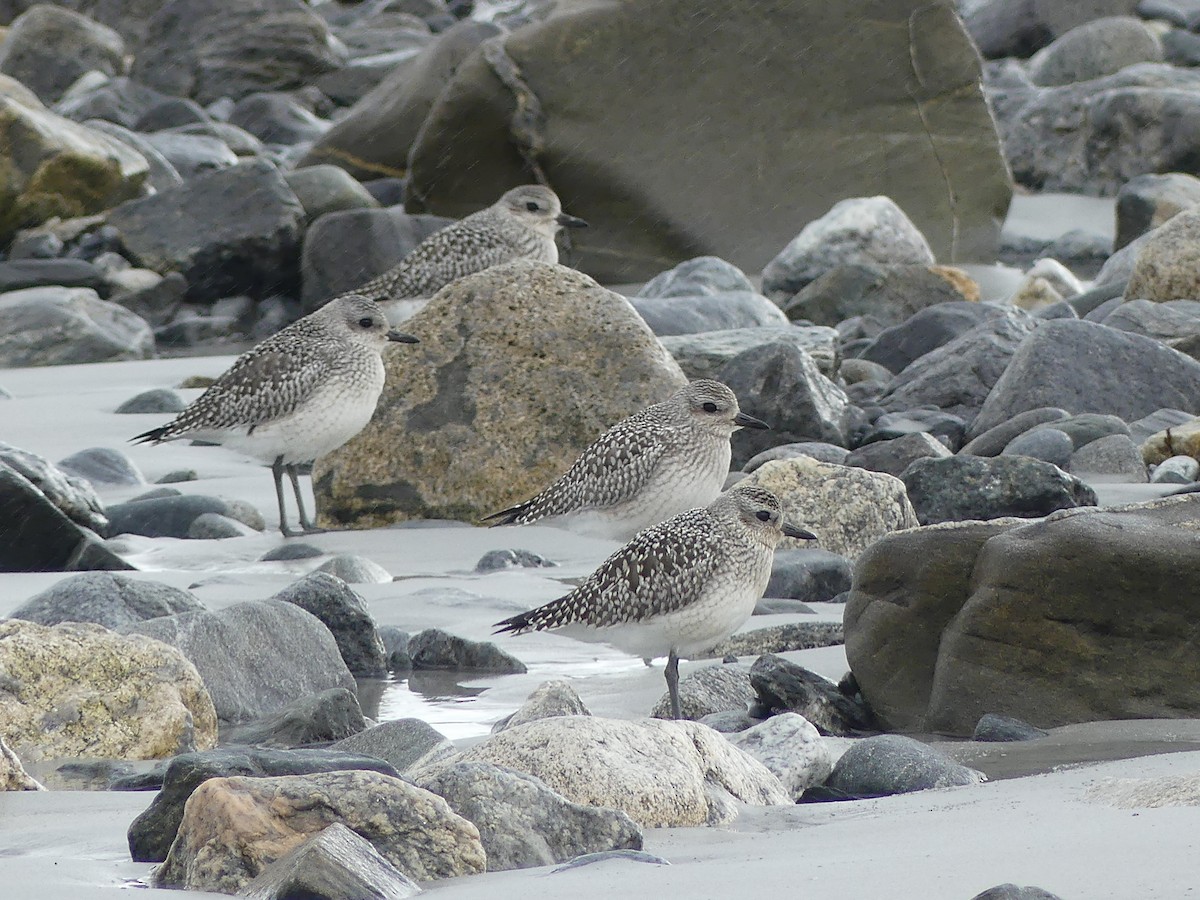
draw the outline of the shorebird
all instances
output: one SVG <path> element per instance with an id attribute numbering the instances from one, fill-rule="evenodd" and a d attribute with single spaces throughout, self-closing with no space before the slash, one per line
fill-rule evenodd
<path id="1" fill-rule="evenodd" d="M 738 486 L 723 494 L 705 508 L 691 509 L 644 531 L 605 560 L 587 580 L 566 595 L 540 607 L 496 623 L 496 634 L 550 630 L 579 640 L 601 642 L 646 659 L 667 655 L 665 675 L 674 719 L 681 718 L 678 684 L 678 659 L 707 649 L 730 635 L 745 622 L 769 582 L 775 548 L 784 536 L 815 541 L 816 535 L 783 520 L 780 502 L 774 494 L 756 485 Z"/>
<path id="2" fill-rule="evenodd" d="M 388 342 L 417 343 L 417 338 L 391 329 L 385 315 L 374 301 L 352 293 L 339 297 L 274 334 L 238 358 L 206 391 L 171 422 L 130 439 L 137 443 L 156 443 L 190 437 L 218 443 L 269 463 L 274 479 L 281 531 L 286 538 L 298 534 L 287 527 L 282 477 L 287 472 L 296 499 L 301 529 L 305 534 L 320 531 L 306 515 L 298 481 L 297 467 L 339 447 L 363 429 L 373 414 L 386 378 L 381 353 Z"/>
<path id="3" fill-rule="evenodd" d="M 730 437 L 741 427 L 768 429 L 766 423 L 741 412 L 735 394 L 723 383 L 707 379 L 691 382 L 667 399 L 619 422 L 586 448 L 565 474 L 529 500 L 485 517 L 496 525 L 532 523 L 541 519 L 585 534 L 623 540 L 684 510 L 709 504 L 721 491 L 729 472 L 731 456 Z"/>

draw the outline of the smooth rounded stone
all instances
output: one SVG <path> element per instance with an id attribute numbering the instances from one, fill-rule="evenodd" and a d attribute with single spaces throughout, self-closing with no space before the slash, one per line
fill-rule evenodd
<path id="1" fill-rule="evenodd" d="M 690 380 L 706 378 L 717 379 L 726 364 L 741 353 L 773 343 L 790 343 L 807 352 L 812 356 L 822 374 L 833 379 L 843 365 L 839 339 L 836 330 L 822 326 L 804 326 L 788 324 L 783 326 L 768 326 L 749 328 L 739 328 L 701 333 L 660 336 L 660 340 Z"/>
<path id="2" fill-rule="evenodd" d="M 0 96 L 0 163 L 6 170 L 6 200 L 4 212 L 0 217 L 0 242 L 7 242 L 18 229 L 40 224 L 57 216 L 65 219 L 99 213 L 120 202 L 139 195 L 151 171 L 145 159 L 120 141 L 44 110 L 28 107 L 8 97 Z"/>
<path id="3" fill-rule="evenodd" d="M 337 741 L 330 749 L 347 753 L 379 758 L 386 761 L 400 773 L 411 772 L 429 766 L 440 764 L 452 759 L 458 753 L 453 745 L 438 731 L 420 719 L 412 718 L 403 718 L 379 724 Z"/>
<path id="4" fill-rule="evenodd" d="M 366 771 L 340 771 L 304 775 L 258 778 L 237 777 L 208 779 L 196 788 L 185 809 L 176 839 L 162 865 L 154 871 L 154 886 L 233 893 L 243 890 L 262 870 L 311 835 L 339 822 L 366 839 L 396 868 L 420 881 L 484 872 L 487 860 L 475 825 L 453 813 L 443 799 L 392 776 Z"/>
<path id="5" fill-rule="evenodd" d="M 94 485 L 115 486 L 123 486 L 136 485 L 146 483 L 143 475 L 127 454 L 119 450 L 102 447 L 96 447 L 82 450 L 59 461 L 58 465 L 60 469 L 68 474 L 82 478 Z"/>
<path id="6" fill-rule="evenodd" d="M 853 744 L 834 766 L 825 786 L 853 797 L 879 797 L 924 790 L 979 784 L 987 779 L 982 773 L 959 764 L 934 748 L 902 735 L 885 734 L 861 739 Z"/>
<path id="7" fill-rule="evenodd" d="M 979 287 L 960 270 L 947 267 L 922 265 L 908 266 L 858 263 L 833 267 L 789 299 L 778 301 L 789 319 L 830 326 L 859 315 L 876 332 L 900 324 L 922 309 L 943 303 L 978 300 Z"/>
<path id="8" fill-rule="evenodd" d="M 970 521 L 914 529 L 881 538 L 859 557 L 855 566 L 855 580 L 844 610 L 846 656 L 861 692 L 881 725 L 888 730 L 923 731 L 943 630 L 962 607 L 970 593 L 970 579 L 979 551 L 986 541 L 1013 526 L 1013 519 L 989 522 Z"/>
<path id="9" fill-rule="evenodd" d="M 194 101 L 184 97 L 168 97 L 154 103 L 139 117 L 133 129 L 140 132 L 154 132 L 196 123 L 204 123 L 210 121 L 210 117 L 202 107 Z"/>
<path id="10" fill-rule="evenodd" d="M 266 528 L 261 515 L 244 501 L 198 495 L 175 494 L 171 496 L 160 496 L 147 499 L 136 498 L 123 504 L 117 504 L 108 508 L 109 534 L 135 534 L 151 537 L 165 537 L 186 538 L 193 523 L 203 514 L 214 513 L 234 519 L 258 531 Z"/>
<path id="11" fill-rule="evenodd" d="M 1074 452 L 1065 468 L 1071 474 L 1083 477 L 1089 474 L 1113 477 L 1125 483 L 1144 483 L 1148 481 L 1147 470 L 1140 450 L 1128 435 L 1114 434 L 1092 441 Z"/>
<path id="12" fill-rule="evenodd" d="M 673 294 L 657 297 L 630 297 L 629 301 L 656 335 L 664 336 L 738 329 L 785 326 L 789 321 L 775 304 L 756 292 L 745 292 L 683 296 Z"/>
<path id="13" fill-rule="evenodd" d="M 412 670 L 412 661 L 407 648 L 411 637 L 410 633 L 396 626 L 379 626 L 377 630 L 384 644 L 388 668 L 395 672 L 406 672 Z"/>
<path id="14" fill-rule="evenodd" d="M 878 416 L 867 430 L 856 438 L 861 447 L 874 442 L 895 440 L 910 435 L 927 434 L 939 439 L 939 443 L 950 448 L 960 447 L 967 423 L 960 417 L 936 408 L 913 408 L 903 412 L 885 413 Z"/>
<path id="15" fill-rule="evenodd" d="M 1019 436 L 1042 424 L 1056 422 L 1069 418 L 1070 414 L 1065 410 L 1055 407 L 1047 407 L 1028 410 L 1018 414 L 980 434 L 962 447 L 959 452 L 962 455 L 971 455 L 985 457 L 999 456 L 1006 446 Z"/>
<path id="16" fill-rule="evenodd" d="M 159 92 L 123 75 L 118 75 L 85 89 L 78 83 L 54 105 L 54 111 L 58 114 L 78 122 L 103 121 L 120 126 L 124 130 L 132 132 L 145 112 L 154 105 L 170 98 Z"/>
<path id="17" fill-rule="evenodd" d="M 826 602 L 850 588 L 851 566 L 847 557 L 822 549 L 782 549 L 775 552 L 770 579 L 765 591 L 765 597 L 794 599 L 806 602 Z"/>
<path id="18" fill-rule="evenodd" d="M 840 554 L 852 560 L 875 540 L 892 531 L 916 526 L 918 521 L 900 480 L 888 475 L 855 468 L 823 463 L 804 456 L 792 459 L 767 462 L 750 474 L 747 480 L 775 493 L 788 513 L 789 519 L 808 528 L 818 535 L 817 545 L 821 549 Z M 786 538 L 779 549 L 795 548 L 801 544 Z"/>
<path id="19" fill-rule="evenodd" d="M 285 173 L 284 178 L 303 206 L 309 224 L 327 213 L 353 209 L 374 209 L 380 206 L 379 202 L 356 180 L 340 167 L 324 164 L 310 166 Z"/>
<path id="20" fill-rule="evenodd" d="M 11 612 L 11 618 L 28 620 L 46 626 L 67 622 L 93 623 L 111 629 L 157 617 L 204 609 L 203 604 L 190 592 L 164 584 L 106 572 L 74 575 L 57 582 L 29 599 Z"/>
<path id="21" fill-rule="evenodd" d="M 741 269 L 716 256 L 700 256 L 686 261 L 653 277 L 641 289 L 638 296 L 642 298 L 717 296 L 733 293 L 756 292 L 754 285 Z"/>
<path id="22" fill-rule="evenodd" d="M 1133 300 L 1120 303 L 1100 321 L 1106 326 L 1155 338 L 1165 345 L 1195 358 L 1200 358 L 1200 302 L 1189 300 L 1168 301 L 1159 303 L 1142 300 Z"/>
<path id="23" fill-rule="evenodd" d="M 1127 300 L 1142 299 L 1157 302 L 1183 299 L 1200 300 L 1200 283 L 1193 269 L 1200 264 L 1200 254 L 1194 248 L 1200 232 L 1200 209 L 1191 208 L 1180 212 L 1149 234 L 1136 256 L 1132 273 L 1124 294 Z"/>
<path id="24" fill-rule="evenodd" d="M 163 862 L 177 834 L 186 802 L 198 786 L 208 779 L 234 776 L 267 777 L 347 770 L 369 770 L 392 776 L 398 775 L 395 768 L 381 758 L 327 749 L 282 750 L 241 747 L 180 754 L 169 761 L 160 792 L 155 795 L 147 809 L 130 823 L 127 836 L 131 859 L 136 862 Z"/>
<path id="25" fill-rule="evenodd" d="M 1066 471 L 1069 462 L 1075 451 L 1071 438 L 1064 432 L 1054 427 L 1037 427 L 1011 440 L 1001 453 L 1001 456 L 1022 456 L 1037 459 L 1054 465 Z"/>
<path id="26" fill-rule="evenodd" d="M 945 445 L 927 432 L 915 432 L 896 438 L 874 442 L 859 447 L 847 455 L 844 464 L 891 475 L 898 478 L 914 460 L 928 458 L 944 458 L 952 455 Z"/>
<path id="27" fill-rule="evenodd" d="M 499 674 L 523 674 L 528 670 L 523 663 L 491 642 L 471 641 L 431 627 L 416 634 L 409 641 L 408 650 L 414 670 L 435 669 L 458 671 L 484 671 Z"/>
<path id="28" fill-rule="evenodd" d="M 7 688 L 0 693 L 0 720 L 5 721 L 5 737 L 14 752 L 27 762 L 66 757 L 94 756 L 132 759 L 155 759 L 216 745 L 217 721 L 212 702 L 196 669 L 177 649 L 143 637 L 118 635 L 96 624 L 68 622 L 49 627 L 16 618 L 0 622 L 0 671 L 4 672 Z"/>
<path id="29" fill-rule="evenodd" d="M 354 691 L 355 682 L 340 655 L 337 643 L 327 627 L 313 615 L 292 604 L 270 599 L 239 603 L 218 611 L 196 611 L 150 620 L 124 627 L 126 633 L 143 634 L 178 647 L 199 671 L 221 721 L 235 723 L 255 719 L 286 706 L 297 699 L 332 688 L 343 687 Z M 262 666 L 263 659 L 271 659 L 270 667 Z"/>
<path id="30" fill-rule="evenodd" d="M 1173 456 L 1157 464 L 1150 479 L 1153 484 L 1190 484 L 1200 479 L 1200 463 L 1192 456 Z"/>
<path id="31" fill-rule="evenodd" d="M 25 288 L 70 287 L 100 288 L 103 282 L 100 270 L 90 262 L 80 259 L 57 258 L 53 259 L 10 259 L 0 263 L 0 294 L 17 291 Z"/>
<path id="32" fill-rule="evenodd" d="M 1032 0 L 1015 4 L 1009 0 L 977 0 L 963 6 L 963 17 L 968 30 L 986 59 L 1011 56 L 1026 57 L 1075 27 L 1104 16 L 1126 15 L 1132 12 L 1136 4 L 1135 0 L 1090 0 L 1063 4 L 1054 0 Z"/>
<path id="33" fill-rule="evenodd" d="M 221 732 L 222 742 L 227 745 L 251 745 L 263 747 L 291 748 L 345 739 L 363 731 L 366 725 L 356 694 L 345 688 L 333 688 L 319 693 L 300 698 L 275 712 L 252 721 L 226 727 Z"/>
<path id="34" fill-rule="evenodd" d="M 194 540 L 215 540 L 228 539 L 255 535 L 259 532 L 223 514 L 212 512 L 205 512 L 196 517 L 188 527 L 186 538 Z"/>
<path id="35" fill-rule="evenodd" d="M 698 720 L 700 724 L 707 726 L 720 733 L 729 734 L 739 733 L 758 724 L 763 720 L 753 718 L 745 710 L 727 710 L 709 714 Z"/>
<path id="36" fill-rule="evenodd" d="M 339 577 L 323 571 L 316 571 L 295 582 L 274 595 L 273 599 L 293 604 L 317 617 L 334 636 L 343 659 L 352 674 L 359 677 L 384 677 L 388 671 L 384 646 L 364 599 Z"/>
<path id="37" fill-rule="evenodd" d="M 168 130 L 163 134 L 186 135 L 199 135 L 214 138 L 222 142 L 239 158 L 270 157 L 264 144 L 256 137 L 245 130 L 226 121 L 215 118 L 206 121 L 177 126 Z"/>
<path id="38" fill-rule="evenodd" d="M 78 12 L 47 4 L 39 4 L 26 10 L 12 20 L 0 49 L 0 72 L 15 78 L 32 90 L 46 103 L 57 101 L 80 76 L 93 71 L 110 76 L 122 74 L 124 67 L 125 46 L 120 34 Z"/>
<path id="39" fill-rule="evenodd" d="M 495 733 L 539 719 L 559 716 L 592 715 L 569 682 L 559 680 L 553 680 L 541 683 L 514 713 L 502 718 L 492 725 L 491 732 Z"/>
<path id="40" fill-rule="evenodd" d="M 791 651 L 841 645 L 844 641 L 842 625 L 837 622 L 796 622 L 739 632 L 698 655 L 726 660 L 739 657 L 759 656 L 765 653 L 782 653 Z"/>
<path id="41" fill-rule="evenodd" d="M 774 598 L 765 596 L 755 604 L 752 615 L 756 616 L 785 614 L 815 615 L 815 610 L 809 605 L 802 601 L 784 598 Z M 831 598 L 830 602 L 837 602 L 836 599 Z"/>
<path id="42" fill-rule="evenodd" d="M 381 566 L 368 558 L 353 554 L 337 554 L 319 566 L 315 571 L 330 574 L 349 584 L 378 584 L 391 583 L 393 579 L 391 574 Z"/>
<path id="43" fill-rule="evenodd" d="M 389 862 L 366 840 L 336 821 L 267 866 L 241 890 L 240 896 L 255 900 L 285 900 L 296 897 L 328 898 L 345 897 L 384 897 L 394 900 L 416 896 L 422 889 Z"/>
<path id="44" fill-rule="evenodd" d="M 320 523 L 364 527 L 419 518 L 473 520 L 531 496 L 566 471 L 579 453 L 618 420 L 666 398 L 685 383 L 684 375 L 625 299 L 566 267 L 521 260 L 487 269 L 444 287 L 405 327 L 421 336 L 421 343 L 404 352 L 385 355 L 387 382 L 376 417 L 355 439 L 315 463 L 312 476 Z M 398 457 L 410 461 L 399 475 L 394 462 Z"/>
<path id="45" fill-rule="evenodd" d="M 689 673 L 681 678 L 679 684 L 679 696 L 682 719 L 696 721 L 711 714 L 726 711 L 744 711 L 755 696 L 749 681 L 747 666 L 734 664 L 722 664 L 705 667 Z M 663 694 L 650 712 L 651 718 L 671 720 L 672 714 L 669 694 Z"/>
<path id="46" fill-rule="evenodd" d="M 1140 20 L 1131 16 L 1114 16 L 1096 19 L 1072 29 L 1038 52 L 1029 61 L 1029 76 L 1036 85 L 1054 86 L 1092 80 L 1114 73 L 1128 66 L 1143 62 L 1162 62 L 1163 49 L 1157 36 Z"/>
<path id="47" fill-rule="evenodd" d="M 914 461 L 901 477 L 920 524 L 925 525 L 951 521 L 988 520 L 1010 516 L 1023 517 L 1041 517 L 1056 510 L 1097 505 L 1094 489 L 1050 463 L 1024 456 L 1002 456 L 994 458 L 956 456 L 945 459 L 925 459 Z"/>
<path id="48" fill-rule="evenodd" d="M 180 312 L 187 289 L 187 280 L 178 272 L 171 272 L 159 277 L 154 285 L 127 292 L 119 289 L 117 285 L 113 286 L 112 302 L 120 305 L 143 318 L 154 328 L 160 328 L 175 320 Z M 136 269 L 140 272 L 149 270 Z"/>
<path id="49" fill-rule="evenodd" d="M 268 551 L 259 557 L 259 561 L 286 561 L 315 558 L 325 555 L 326 551 L 314 545 L 299 541 L 288 541 Z"/>
<path id="50" fill-rule="evenodd" d="M 875 382 L 881 385 L 880 393 L 882 393 L 882 385 L 891 379 L 893 373 L 883 365 L 860 358 L 851 358 L 843 361 L 838 373 L 844 383 L 848 385 L 858 384 L 864 382 Z"/>
<path id="51" fill-rule="evenodd" d="M 241 326 L 238 317 L 230 315 L 208 315 L 198 316 L 186 313 L 171 322 L 155 329 L 155 336 L 159 346 L 170 347 L 195 347 L 210 344 L 225 344 L 234 341 L 241 333 Z"/>
<path id="52" fill-rule="evenodd" d="M 330 128 L 330 122 L 320 118 L 285 94 L 270 92 L 249 94 L 237 101 L 228 119 L 229 123 L 245 129 L 266 144 L 291 145 L 315 141 Z"/>
<path id="53" fill-rule="evenodd" d="M 976 895 L 970 900 L 1063 900 L 1059 896 L 1036 886 L 1019 886 L 1013 883 L 1005 883 L 991 888 Z"/>
<path id="54" fill-rule="evenodd" d="M 141 414 L 146 413 L 169 414 L 175 414 L 185 409 L 186 403 L 178 392 L 172 389 L 156 388 L 139 393 L 120 404 L 113 412 L 120 414 Z"/>
<path id="55" fill-rule="evenodd" d="M 807 788 L 823 783 L 830 774 L 833 766 L 831 754 L 816 728 L 800 715 L 789 712 L 774 716 L 745 730 L 730 734 L 728 739 L 732 744 L 760 761 L 775 774 L 797 803 Z"/>
<path id="56" fill-rule="evenodd" d="M 718 380 L 729 386 L 737 397 L 742 411 L 767 423 L 770 430 L 740 429 L 731 439 L 733 468 L 740 468 L 753 456 L 782 443 L 793 443 L 805 439 L 842 445 L 848 442 L 848 399 L 843 390 L 823 375 L 810 355 L 802 349 L 786 343 L 773 343 L 745 351 L 732 359 L 721 371 Z"/>
<path id="57" fill-rule="evenodd" d="M 3 736 L 0 736 L 0 792 L 9 791 L 29 791 L 45 790 L 45 787 L 27 773 L 16 755 L 5 743 Z"/>
<path id="58" fill-rule="evenodd" d="M 773 654 L 764 654 L 757 659 L 750 669 L 750 681 L 756 697 L 749 711 L 751 715 L 761 718 L 786 712 L 798 713 L 822 733 L 827 735 L 848 736 L 873 727 L 872 714 L 852 699 L 842 694 L 834 683 L 798 665 Z"/>
<path id="59" fill-rule="evenodd" d="M 1112 435 L 1120 435 L 1129 436 L 1130 430 L 1127 424 L 1118 416 L 1092 413 L 1085 413 L 1065 418 L 1043 426 L 1038 426 L 1029 433 L 1047 429 L 1057 430 L 1067 435 L 1070 439 L 1074 448 L 1078 449 L 1098 439 Z"/>
<path id="60" fill-rule="evenodd" d="M 1167 405 L 1200 413 L 1200 363 L 1151 339 L 1085 321 L 1064 319 L 1045 322 L 1023 341 L 1002 376 L 997 380 L 967 434 L 970 439 L 1026 410 L 1056 405 L 1076 413 L 1102 413 L 1130 422 Z"/>
<path id="61" fill-rule="evenodd" d="M 482 556 L 475 566 L 473 571 L 477 573 L 486 573 L 506 570 L 516 568 L 539 568 L 556 567 L 558 564 L 531 551 L 519 549 L 490 550 Z"/>
<path id="62" fill-rule="evenodd" d="M 194 177 L 182 186 L 121 205 L 108 214 L 109 222 L 119 230 L 125 245 L 141 265 L 159 272 L 179 271 L 187 280 L 190 301 L 210 301 L 235 294 L 263 297 L 296 287 L 295 261 L 304 224 L 304 209 L 275 166 L 263 160 L 254 160 Z"/>
<path id="63" fill-rule="evenodd" d="M 100 299 L 94 290 L 86 288 L 39 287 L 0 294 L 0 366 L 14 367 L 74 364 L 151 358 L 154 354 L 154 337 L 148 324 L 138 316 L 117 305 Z"/>
<path id="64" fill-rule="evenodd" d="M 170 471 L 159 478 L 155 483 L 162 485 L 190 482 L 198 480 L 199 476 L 196 470 L 192 469 L 180 469 Z"/>
<path id="65" fill-rule="evenodd" d="M 1200 496 L 1186 495 L 1117 509 L 1055 516 L 998 535 L 984 544 L 974 564 L 969 595 L 942 633 L 927 722 L 930 730 L 969 735 L 981 715 L 990 712 L 1016 717 L 1040 727 L 1115 719 L 1193 716 L 1200 707 L 1194 621 L 1200 558 L 1194 530 L 1200 523 Z M 1155 646 L 1155 654 L 1130 653 L 1129 647 Z M 1132 603 L 1129 585 L 1137 585 Z"/>
<path id="66" fill-rule="evenodd" d="M 445 799 L 456 813 L 477 824 L 487 859 L 487 871 L 500 871 L 561 863 L 583 854 L 622 849 L 640 850 L 643 845 L 642 829 L 624 812 L 572 802 L 533 776 L 481 762 L 462 762 L 441 766 L 415 777 L 415 784 Z"/>
<path id="67" fill-rule="evenodd" d="M 989 713 L 980 717 L 972 735 L 972 740 L 986 742 L 1011 742 L 1032 740 L 1047 736 L 1048 732 L 1015 718 Z"/>
<path id="68" fill-rule="evenodd" d="M 810 222 L 763 270 L 763 292 L 778 302 L 788 299 L 831 269 L 840 266 L 871 264 L 890 265 L 934 265 L 935 257 L 923 234 L 890 197 L 878 196 L 853 198 L 839 201 L 824 215 Z"/>
<path id="69" fill-rule="evenodd" d="M 693 722 L 606 719 L 588 716 L 567 716 L 542 719 L 495 734 L 463 752 L 461 762 L 485 762 L 533 775 L 575 803 L 621 810 L 642 827 L 696 826 L 730 821 L 738 815 L 737 802 L 763 806 L 790 805 L 791 799 L 775 777 L 761 763 L 729 744 L 720 734 Z"/>
<path id="70" fill-rule="evenodd" d="M 1125 183 L 1117 194 L 1115 251 L 1121 249 L 1140 236 L 1153 230 L 1184 210 L 1200 205 L 1200 178 L 1180 171 L 1161 174 L 1150 173 L 1136 176 Z"/>
<path id="71" fill-rule="evenodd" d="M 878 403 L 887 410 L 901 412 L 930 404 L 967 421 L 972 420 L 983 406 L 1027 336 L 1040 327 L 1037 320 L 1022 310 L 1008 308 L 1001 315 L 978 325 L 916 360 L 895 376 Z"/>
<path id="72" fill-rule="evenodd" d="M 7 253 L 9 262 L 28 259 L 53 259 L 62 256 L 65 250 L 64 242 L 59 236 L 50 231 L 26 230 L 18 233 L 9 246 Z"/>
<path id="73" fill-rule="evenodd" d="M 806 441 L 776 446 L 755 455 L 742 466 L 743 473 L 751 473 L 767 462 L 805 457 L 829 464 L 842 465 L 850 451 L 843 447 L 823 442 Z"/>
<path id="74" fill-rule="evenodd" d="M 143 140 L 159 153 L 180 176 L 180 184 L 201 175 L 236 166 L 240 159 L 224 141 L 214 135 L 182 133 L 172 130 L 143 135 Z"/>

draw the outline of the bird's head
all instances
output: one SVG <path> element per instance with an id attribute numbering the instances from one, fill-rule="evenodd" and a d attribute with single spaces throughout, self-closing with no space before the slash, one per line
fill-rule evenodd
<path id="1" fill-rule="evenodd" d="M 503 195 L 498 203 L 504 210 L 530 228 L 552 237 L 562 227 L 586 227 L 586 222 L 563 212 L 559 198 L 550 188 L 540 185 L 526 185 L 509 190 Z"/>
<path id="2" fill-rule="evenodd" d="M 695 427 L 724 436 L 730 435 L 740 428 L 768 429 L 768 425 L 758 419 L 741 412 L 737 398 L 731 389 L 723 383 L 714 380 L 700 379 L 690 383 L 673 396 L 678 412 L 687 417 Z"/>
<path id="3" fill-rule="evenodd" d="M 352 341 L 381 350 L 390 342 L 407 343 L 419 343 L 418 339 L 411 335 L 391 329 L 386 315 L 377 303 L 365 296 L 350 293 L 329 302 L 323 311 L 328 313 L 334 327 L 344 332 Z"/>

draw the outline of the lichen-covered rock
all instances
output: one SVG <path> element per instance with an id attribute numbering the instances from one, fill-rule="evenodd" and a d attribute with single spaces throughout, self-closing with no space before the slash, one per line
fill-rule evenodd
<path id="1" fill-rule="evenodd" d="M 817 534 L 819 548 L 854 559 L 875 540 L 887 533 L 919 524 L 901 481 L 891 476 L 862 469 L 825 463 L 806 457 L 767 462 L 749 475 L 745 483 L 757 484 L 773 492 L 780 498 L 789 520 L 804 526 Z M 800 545 L 787 539 L 791 547 Z"/>
<path id="2" fill-rule="evenodd" d="M 592 715 L 588 709 L 570 684 L 559 679 L 542 683 L 515 712 L 496 722 L 491 729 L 493 733 L 512 728 L 540 719 L 559 716 Z"/>
<path id="3" fill-rule="evenodd" d="M 193 792 L 168 857 L 154 873 L 154 886 L 234 893 L 243 888 L 269 865 L 332 824 L 339 823 L 369 841 L 386 860 L 418 882 L 483 872 L 487 861 L 476 826 L 452 812 L 445 800 L 399 779 L 374 772 L 344 771 L 268 778 L 233 777 L 208 779 Z"/>
<path id="4" fill-rule="evenodd" d="M 461 760 L 487 762 L 535 775 L 557 792 L 578 803 L 621 809 L 642 827 L 714 825 L 736 817 L 735 800 L 754 805 L 788 805 L 792 801 L 774 775 L 753 758 L 732 747 L 718 732 L 694 722 L 630 721 L 581 716 L 542 719 L 498 733 L 464 752 Z"/>
<path id="5" fill-rule="evenodd" d="M 177 649 L 144 637 L 118 635 L 98 625 L 71 623 L 48 627 L 17 619 L 0 622 L 0 672 L 5 672 L 7 688 L 0 693 L 0 721 L 5 722 L 5 736 L 14 750 L 27 761 L 86 756 L 153 760 L 216 745 L 217 723 L 212 701 L 194 666 Z"/>
<path id="6" fill-rule="evenodd" d="M 1127 299 L 1140 299 L 1158 302 L 1185 299 L 1200 300 L 1200 278 L 1197 274 L 1197 267 L 1200 263 L 1200 252 L 1197 248 L 1200 237 L 1200 210 L 1193 208 L 1182 211 L 1148 235 L 1135 258 L 1132 274 L 1124 294 Z"/>
<path id="7" fill-rule="evenodd" d="M 475 519 L 533 495 L 564 472 L 584 448 L 619 420 L 668 396 L 686 381 L 680 370 L 625 299 L 571 269 L 520 260 L 463 278 L 440 291 L 404 328 L 422 339 L 412 352 L 386 354 L 387 383 L 374 420 L 346 446 L 318 460 L 312 473 L 320 521 L 332 525 L 374 526 L 412 518 Z"/>
<path id="8" fill-rule="evenodd" d="M 679 696 L 682 719 L 697 721 L 710 714 L 735 710 L 744 712 L 755 696 L 750 684 L 748 666 L 733 664 L 722 664 L 705 667 L 681 677 L 679 684 Z M 655 718 L 668 719 L 672 717 L 670 698 L 668 694 L 663 694 L 649 715 Z"/>
<path id="9" fill-rule="evenodd" d="M 7 791 L 46 790 L 43 786 L 27 773 L 15 753 L 5 743 L 3 736 L 0 736 L 0 792 Z"/>
<path id="10" fill-rule="evenodd" d="M 730 742 L 761 762 L 776 775 L 795 800 L 799 801 L 804 791 L 825 781 L 832 769 L 832 758 L 829 750 L 817 729 L 802 716 L 794 713 L 782 713 L 744 731 L 729 735 Z"/>
<path id="11" fill-rule="evenodd" d="M 1145 440 L 1141 447 L 1142 458 L 1147 465 L 1157 465 L 1172 457 L 1180 455 L 1189 456 L 1200 461 L 1200 418 L 1195 418 L 1182 424 L 1158 431 Z"/>

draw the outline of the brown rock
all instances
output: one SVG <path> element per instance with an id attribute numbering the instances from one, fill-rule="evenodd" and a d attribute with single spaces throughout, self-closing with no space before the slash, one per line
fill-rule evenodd
<path id="1" fill-rule="evenodd" d="M 1141 299 L 1158 302 L 1182 299 L 1200 300 L 1200 208 L 1191 208 L 1181 211 L 1149 235 L 1135 258 L 1133 270 L 1124 295 L 1126 299 Z"/>

